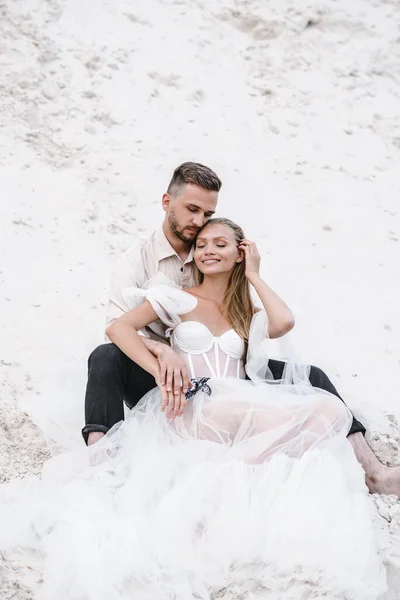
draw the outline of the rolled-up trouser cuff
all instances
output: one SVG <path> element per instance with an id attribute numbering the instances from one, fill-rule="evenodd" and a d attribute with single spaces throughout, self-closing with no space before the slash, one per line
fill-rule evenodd
<path id="1" fill-rule="evenodd" d="M 353 420 L 352 425 L 348 434 L 349 435 L 351 435 L 355 433 L 361 433 L 364 437 L 366 433 L 366 429 L 362 423 L 360 422 L 353 416 Z"/>
<path id="2" fill-rule="evenodd" d="M 88 441 L 88 437 L 91 432 L 101 432 L 105 434 L 109 431 L 109 428 L 103 425 L 87 424 L 82 430 L 82 434 L 86 444 L 87 446 Z"/>

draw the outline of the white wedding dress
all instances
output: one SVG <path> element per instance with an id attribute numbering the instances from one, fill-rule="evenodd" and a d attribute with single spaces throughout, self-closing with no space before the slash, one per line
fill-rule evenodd
<path id="1" fill-rule="evenodd" d="M 243 359 L 245 344 L 232 328 L 217 338 L 201 323 L 178 318 L 194 309 L 196 298 L 172 287 L 155 286 L 147 290 L 127 290 L 125 295 L 132 307 L 145 296 L 170 330 L 172 347 L 186 360 L 194 385 L 183 416 L 169 421 L 160 410 L 160 394 L 157 388 L 147 394 L 124 422 L 117 425 L 98 443 L 78 452 L 59 455 L 45 465 L 42 479 L 0 486 L 0 549 L 18 548 L 25 560 L 38 555 L 45 561 L 43 600 L 149 600 L 272 599 L 281 600 L 313 598 L 360 600 L 378 600 L 386 590 L 386 576 L 376 543 L 372 523 L 372 511 L 361 468 L 346 437 L 351 424 L 351 414 L 339 399 L 302 381 L 294 385 L 272 383 L 264 378 L 267 350 L 265 314 L 261 311 L 253 318 L 246 365 Z"/>

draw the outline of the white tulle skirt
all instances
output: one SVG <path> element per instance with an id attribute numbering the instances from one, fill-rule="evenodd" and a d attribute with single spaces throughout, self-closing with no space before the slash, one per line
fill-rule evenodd
<path id="1" fill-rule="evenodd" d="M 42 479 L 10 484 L 0 488 L 0 549 L 17 548 L 26 562 L 40 557 L 44 564 L 43 600 L 104 600 L 295 599 L 310 598 L 376 600 L 386 591 L 386 579 L 372 527 L 372 512 L 363 473 L 346 438 L 352 417 L 340 400 L 309 387 L 266 385 L 257 386 L 246 380 L 220 379 L 207 381 L 212 394 L 203 386 L 188 403 L 183 417 L 168 421 L 161 411 L 159 390 L 150 391 L 125 422 L 117 425 L 97 444 L 73 453 L 59 455 L 45 464 Z"/>

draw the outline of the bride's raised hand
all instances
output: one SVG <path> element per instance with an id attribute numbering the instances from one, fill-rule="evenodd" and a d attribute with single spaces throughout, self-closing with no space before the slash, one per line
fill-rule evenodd
<path id="1" fill-rule="evenodd" d="M 259 276 L 261 258 L 255 243 L 247 239 L 243 239 L 239 244 L 238 248 L 244 252 L 245 258 L 245 272 L 246 278 L 250 280 L 255 277 Z"/>

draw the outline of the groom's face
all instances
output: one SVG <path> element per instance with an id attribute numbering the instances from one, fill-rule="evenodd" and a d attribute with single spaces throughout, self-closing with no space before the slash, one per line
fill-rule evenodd
<path id="1" fill-rule="evenodd" d="M 193 184 L 186 184 L 173 195 L 168 194 L 164 194 L 163 199 L 163 207 L 166 212 L 169 225 L 172 232 L 176 237 L 185 242 L 193 242 L 198 232 L 214 214 L 216 208 L 218 197 L 218 192 L 208 190 Z"/>

